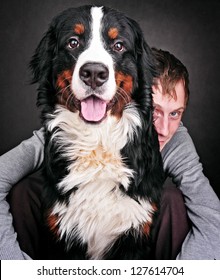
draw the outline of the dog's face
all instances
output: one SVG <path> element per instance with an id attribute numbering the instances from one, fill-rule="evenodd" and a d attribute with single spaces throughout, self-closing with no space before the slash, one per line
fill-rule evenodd
<path id="1" fill-rule="evenodd" d="M 39 95 L 39 104 L 49 104 L 52 108 L 56 103 L 64 106 L 73 112 L 79 113 L 80 116 L 84 121 L 92 123 L 100 123 L 109 114 L 120 117 L 125 106 L 135 99 L 136 92 L 140 86 L 140 81 L 150 84 L 152 77 L 150 51 L 143 39 L 141 31 L 137 23 L 127 17 L 123 14 L 111 9 L 104 7 L 83 6 L 78 8 L 68 9 L 55 18 L 46 34 L 38 47 L 31 63 L 32 70 L 36 81 L 40 82 L 41 87 L 46 87 L 48 96 Z"/>

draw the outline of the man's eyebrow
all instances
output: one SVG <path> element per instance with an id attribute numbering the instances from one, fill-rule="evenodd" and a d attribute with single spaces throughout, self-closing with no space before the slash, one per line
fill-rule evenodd
<path id="1" fill-rule="evenodd" d="M 153 106 L 156 107 L 156 106 L 160 108 L 162 107 L 158 104 L 154 102 L 153 101 Z"/>
<path id="2" fill-rule="evenodd" d="M 184 112 L 185 108 L 186 107 L 180 107 L 176 109 L 173 111 L 178 111 L 183 110 Z"/>
<path id="3" fill-rule="evenodd" d="M 181 107 L 177 108 L 173 110 L 172 111 L 172 112 L 175 111 L 183 110 L 184 112 L 185 108 L 184 106 Z M 158 104 L 153 102 L 153 107 L 157 107 L 161 108 L 163 107 Z"/>

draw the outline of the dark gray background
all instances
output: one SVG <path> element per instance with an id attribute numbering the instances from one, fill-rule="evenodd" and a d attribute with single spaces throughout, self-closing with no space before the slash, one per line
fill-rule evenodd
<path id="1" fill-rule="evenodd" d="M 36 99 L 36 86 L 29 83 L 28 63 L 35 49 L 52 18 L 61 11 L 69 7 L 90 4 L 106 5 L 121 10 L 140 23 L 149 45 L 169 50 L 177 56 L 188 67 L 191 82 L 190 86 L 191 94 L 189 106 L 184 117 L 184 121 L 194 141 L 204 167 L 204 172 L 209 179 L 216 193 L 220 196 L 220 106 L 220 77 L 219 73 L 220 57 L 220 0 L 188 0 L 136 0 L 83 1 L 78 0 L 64 1 L 48 0 L 24 1 L 9 0 L 1 1 L 0 8 L 0 127 L 1 134 L 0 139 L 0 155 L 20 143 L 24 139 L 30 137 L 33 130 L 40 127 L 39 112 L 35 105 Z"/>

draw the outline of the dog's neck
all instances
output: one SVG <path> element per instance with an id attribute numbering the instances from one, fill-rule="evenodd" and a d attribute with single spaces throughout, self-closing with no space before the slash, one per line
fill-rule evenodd
<path id="1" fill-rule="evenodd" d="M 126 190 L 129 183 L 129 178 L 132 177 L 132 171 L 124 165 L 120 152 L 127 143 L 133 140 L 134 133 L 136 133 L 137 128 L 141 126 L 141 123 L 136 107 L 131 105 L 124 110 L 122 118 L 118 119 L 109 115 L 102 123 L 95 125 L 86 123 L 80 118 L 78 114 L 69 111 L 59 105 L 53 115 L 50 115 L 50 120 L 47 124 L 47 129 L 50 131 L 54 131 L 54 129 L 58 128 L 52 135 L 51 140 L 58 148 L 62 155 L 69 163 L 69 170 L 74 170 L 74 175 L 71 173 L 71 185 L 69 181 L 67 185 L 64 179 L 59 185 L 59 187 L 66 191 L 69 191 L 68 186 L 72 188 L 78 185 L 92 180 L 98 176 L 103 176 L 103 170 L 105 170 L 104 174 L 106 180 L 109 178 L 113 178 L 121 184 Z M 66 180 L 68 180 L 70 176 L 66 176 Z M 84 175 L 79 177 L 79 173 Z M 116 180 L 115 175 L 118 179 Z M 121 171 L 119 175 L 119 170 Z M 85 174 L 87 174 L 86 179 Z"/>

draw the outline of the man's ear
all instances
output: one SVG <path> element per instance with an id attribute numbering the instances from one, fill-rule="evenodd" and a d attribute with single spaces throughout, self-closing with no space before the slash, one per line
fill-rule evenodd
<path id="1" fill-rule="evenodd" d="M 41 40 L 35 51 L 35 52 L 30 62 L 29 67 L 31 69 L 32 75 L 32 83 L 42 82 L 46 80 L 49 82 L 51 80 L 50 78 L 52 66 L 51 64 L 53 60 L 54 55 L 56 51 L 55 37 L 54 39 L 52 28 L 50 28 Z"/>

